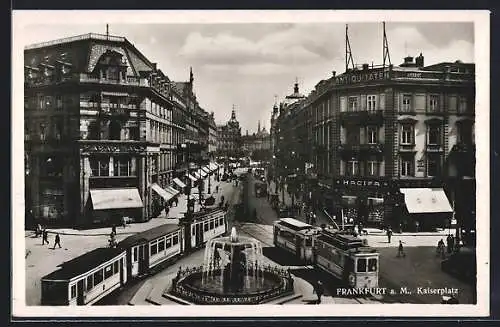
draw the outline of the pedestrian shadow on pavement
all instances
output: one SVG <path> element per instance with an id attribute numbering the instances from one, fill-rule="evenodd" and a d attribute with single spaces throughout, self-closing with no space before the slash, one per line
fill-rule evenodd
<path id="1" fill-rule="evenodd" d="M 283 266 L 303 266 L 306 264 L 297 258 L 292 254 L 286 251 L 276 247 L 263 247 L 263 255 L 273 261 Z"/>

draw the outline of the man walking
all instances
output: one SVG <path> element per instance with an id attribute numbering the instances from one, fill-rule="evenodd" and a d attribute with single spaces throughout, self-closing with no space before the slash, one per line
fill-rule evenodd
<path id="1" fill-rule="evenodd" d="M 43 228 L 42 235 L 42 245 L 45 245 L 45 241 L 48 245 L 49 244 L 48 237 L 48 233 L 45 228 L 44 230 Z"/>
<path id="2" fill-rule="evenodd" d="M 388 227 L 387 231 L 388 243 L 391 243 L 392 231 L 391 227 Z"/>
<path id="3" fill-rule="evenodd" d="M 60 238 L 59 234 L 56 234 L 55 239 L 54 245 L 53 249 L 55 249 L 56 245 L 60 246 L 58 247 L 61 248 L 60 239 Z"/>
<path id="4" fill-rule="evenodd" d="M 406 256 L 404 251 L 403 244 L 401 240 L 399 240 L 398 252 L 397 257 L 404 257 Z"/>
<path id="5" fill-rule="evenodd" d="M 318 297 L 317 304 L 320 304 L 321 302 L 321 296 L 322 296 L 324 292 L 324 288 L 322 283 L 319 279 L 318 281 L 315 288 L 316 288 L 315 291 Z"/>

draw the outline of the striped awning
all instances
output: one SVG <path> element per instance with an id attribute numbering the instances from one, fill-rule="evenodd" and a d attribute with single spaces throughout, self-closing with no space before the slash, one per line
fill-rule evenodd
<path id="1" fill-rule="evenodd" d="M 180 192 L 174 188 L 170 186 L 166 186 L 165 189 L 166 191 L 172 195 L 172 197 L 174 197 L 180 194 Z"/>
<path id="2" fill-rule="evenodd" d="M 175 184 L 181 188 L 185 188 L 186 186 L 180 179 L 176 178 L 174 178 L 173 181 Z"/>
<path id="3" fill-rule="evenodd" d="M 126 97 L 130 95 L 128 93 L 120 92 L 114 92 L 102 91 L 101 94 L 105 96 L 109 96 Z"/>
<path id="4" fill-rule="evenodd" d="M 209 175 L 203 170 L 201 169 L 198 171 L 201 177 L 204 178 Z"/>
<path id="5" fill-rule="evenodd" d="M 195 182 L 199 179 L 197 178 L 191 174 L 186 174 L 186 176 L 193 182 Z"/>
<path id="6" fill-rule="evenodd" d="M 208 173 L 206 174 L 210 173 L 210 168 L 209 170 L 208 166 L 204 166 L 206 167 L 202 167 L 202 170 L 206 173 Z"/>
<path id="7" fill-rule="evenodd" d="M 118 209 L 131 208 L 139 208 L 143 207 L 143 205 L 139 192 L 137 188 L 112 188 L 110 189 L 91 189 L 90 194 L 94 210 Z"/>
<path id="8" fill-rule="evenodd" d="M 198 171 L 195 171 L 191 174 L 193 175 L 198 179 L 202 178 L 202 177 Z"/>
<path id="9" fill-rule="evenodd" d="M 175 195 L 160 187 L 158 184 L 155 183 L 151 185 L 151 188 L 166 201 L 168 201 L 174 197 Z"/>
<path id="10" fill-rule="evenodd" d="M 212 172 L 213 171 L 217 169 L 218 169 L 219 166 L 216 164 L 212 162 L 209 164 L 209 167 Z"/>

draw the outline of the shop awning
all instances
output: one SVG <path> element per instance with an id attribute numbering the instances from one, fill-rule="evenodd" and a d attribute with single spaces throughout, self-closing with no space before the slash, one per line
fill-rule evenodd
<path id="1" fill-rule="evenodd" d="M 186 186 L 180 179 L 176 178 L 174 178 L 173 181 L 175 184 L 181 188 L 185 188 Z"/>
<path id="2" fill-rule="evenodd" d="M 197 179 L 201 179 L 202 177 L 198 171 L 195 171 L 191 174 L 194 175 Z"/>
<path id="3" fill-rule="evenodd" d="M 131 208 L 139 208 L 143 207 L 143 205 L 139 192 L 137 188 L 112 188 L 110 189 L 91 189 L 90 193 L 94 210 L 118 209 Z"/>
<path id="4" fill-rule="evenodd" d="M 186 176 L 193 182 L 195 182 L 199 179 L 197 178 L 191 174 L 186 174 Z"/>
<path id="5" fill-rule="evenodd" d="M 203 179 L 204 178 L 209 175 L 208 174 L 208 172 L 207 174 L 204 170 L 199 170 L 199 173 Z"/>
<path id="6" fill-rule="evenodd" d="M 166 186 L 165 188 L 165 192 L 166 191 L 174 197 L 178 195 L 179 193 L 180 195 L 180 192 L 174 188 L 170 186 Z"/>
<path id="7" fill-rule="evenodd" d="M 442 188 L 401 188 L 400 190 L 404 195 L 406 205 L 409 213 L 451 213 L 453 210 L 445 193 Z"/>
<path id="8" fill-rule="evenodd" d="M 210 173 L 210 168 L 209 170 L 208 166 L 204 167 L 202 167 L 202 169 L 205 173 L 209 174 L 207 173 Z"/>
<path id="9" fill-rule="evenodd" d="M 176 195 L 170 194 L 172 193 L 164 189 L 160 186 L 157 184 L 155 183 L 151 185 L 151 188 L 166 201 L 168 201 L 174 197 Z"/>
<path id="10" fill-rule="evenodd" d="M 218 169 L 218 165 L 212 162 L 209 164 L 209 167 L 212 172 L 213 171 L 217 169 Z"/>

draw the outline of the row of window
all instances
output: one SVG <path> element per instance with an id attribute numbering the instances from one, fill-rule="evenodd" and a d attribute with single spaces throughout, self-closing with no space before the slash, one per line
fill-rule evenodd
<path id="1" fill-rule="evenodd" d="M 203 231 L 206 232 L 210 230 L 212 230 L 220 226 L 224 226 L 224 218 L 222 217 L 220 218 L 215 218 L 211 219 L 199 224 L 203 224 Z M 196 233 L 196 227 L 198 224 L 194 224 L 191 229 L 193 237 Z"/>
<path id="2" fill-rule="evenodd" d="M 377 259 L 375 258 L 365 259 L 367 258 L 358 258 L 357 261 L 357 272 L 376 272 L 377 270 Z"/>
<path id="3" fill-rule="evenodd" d="M 151 256 L 155 255 L 176 245 L 179 243 L 179 238 L 178 234 L 174 234 L 176 235 L 163 237 L 153 241 L 150 244 L 150 254 Z"/>
<path id="4" fill-rule="evenodd" d="M 105 280 L 120 272 L 119 261 L 115 261 L 113 264 L 108 265 L 92 274 L 87 277 L 86 282 L 86 291 L 88 292 L 101 283 Z M 71 286 L 71 298 L 75 298 L 77 294 L 76 288 L 76 284 Z"/>
<path id="5" fill-rule="evenodd" d="M 344 174 L 347 176 L 384 176 L 383 172 L 380 171 L 381 163 L 380 161 L 371 160 L 367 161 L 349 160 L 345 162 L 345 169 Z M 427 177 L 431 177 L 440 176 L 442 169 L 442 155 L 438 153 L 428 153 L 426 156 L 426 160 L 417 168 L 424 170 Z M 400 176 L 407 177 L 414 177 L 416 168 L 414 154 L 411 154 L 401 154 L 399 159 L 400 167 Z"/>
<path id="6" fill-rule="evenodd" d="M 136 176 L 136 163 L 135 158 L 124 156 L 91 156 L 89 160 L 92 173 L 92 176 Z M 110 167 L 114 167 L 111 172 Z"/>
<path id="7" fill-rule="evenodd" d="M 356 96 L 340 97 L 340 111 L 343 112 L 369 111 L 384 110 L 385 104 L 385 97 L 384 93 L 379 95 L 368 95 L 365 97 Z M 414 112 L 417 107 L 420 109 L 425 109 L 429 112 L 442 112 L 443 108 L 441 101 L 441 96 L 438 94 L 431 94 L 426 97 L 422 95 L 417 103 L 416 97 L 412 94 L 402 94 L 400 98 L 400 112 Z M 468 98 L 464 96 L 459 96 L 457 101 L 455 95 L 450 98 L 449 108 L 458 110 L 458 113 L 466 113 L 471 111 L 472 107 L 469 103 Z M 319 109 L 315 107 L 314 116 L 316 122 L 329 116 L 330 115 L 329 104 L 328 100 L 326 107 L 323 102 Z M 325 106 L 328 110 L 325 113 Z M 359 102 L 363 99 L 363 103 Z"/>

